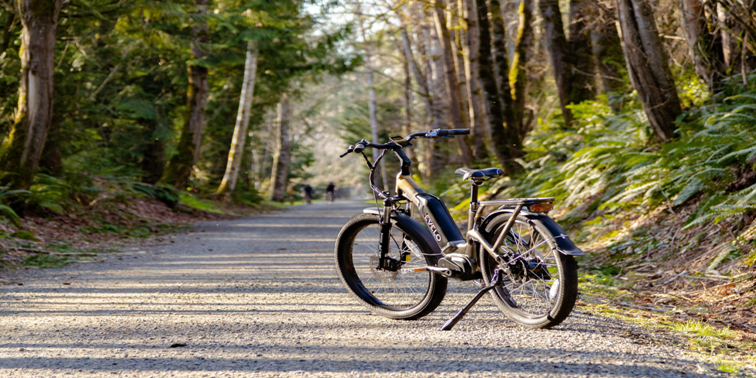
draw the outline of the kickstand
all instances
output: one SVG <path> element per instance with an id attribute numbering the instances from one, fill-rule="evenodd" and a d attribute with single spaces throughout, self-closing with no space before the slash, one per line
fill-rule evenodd
<path id="1" fill-rule="evenodd" d="M 452 318 L 447 321 L 443 326 L 441 330 L 447 331 L 452 329 L 469 311 L 477 302 L 482 296 L 492 289 L 501 284 L 503 272 L 502 273 L 500 269 L 496 269 L 489 285 L 482 288 L 468 304 L 462 309 Z"/>

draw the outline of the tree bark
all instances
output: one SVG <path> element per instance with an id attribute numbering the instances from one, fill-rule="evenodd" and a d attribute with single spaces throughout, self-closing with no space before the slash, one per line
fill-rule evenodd
<path id="1" fill-rule="evenodd" d="M 591 38 L 591 28 L 587 27 L 591 11 L 590 7 L 596 7 L 594 2 L 587 0 L 570 0 L 570 6 L 569 43 L 568 41 L 569 53 L 567 57 L 570 72 L 569 91 L 569 103 L 573 103 L 577 104 L 587 100 L 591 100 L 595 98 L 596 81 L 595 74 L 596 69 L 592 53 Z"/>
<path id="2" fill-rule="evenodd" d="M 63 121 L 63 117 L 59 110 L 54 110 L 48 133 L 40 160 L 39 167 L 45 171 L 48 174 L 55 177 L 59 177 L 63 174 L 62 159 L 62 152 L 60 147 L 61 125 Z"/>
<path id="3" fill-rule="evenodd" d="M 710 93 L 715 93 L 721 86 L 725 71 L 724 52 L 721 37 L 716 32 L 713 34 L 709 32 L 707 16 L 706 15 L 704 5 L 700 0 L 680 0 L 681 12 L 681 27 L 687 41 L 689 54 L 693 62 L 697 74 L 707 83 Z"/>
<path id="4" fill-rule="evenodd" d="M 593 54 L 597 67 L 601 92 L 607 95 L 609 99 L 609 103 L 615 113 L 621 112 L 620 95 L 626 90 L 624 76 L 621 72 L 626 66 L 621 43 L 617 28 L 615 14 L 602 14 L 598 19 L 596 24 L 591 33 Z"/>
<path id="5" fill-rule="evenodd" d="M 419 88 L 419 93 L 425 107 L 427 116 L 427 125 L 434 125 L 435 107 L 429 85 L 428 80 L 430 77 L 422 72 L 419 66 L 412 49 L 412 44 L 408 34 L 405 19 L 401 18 L 402 23 L 400 29 L 402 44 L 402 51 L 405 59 L 408 63 L 408 67 L 412 74 Z M 422 157 L 422 161 L 425 168 L 422 172 L 418 166 L 418 170 L 424 175 L 427 180 L 431 171 L 430 167 L 433 161 L 431 152 L 430 161 L 428 154 L 426 154 L 430 140 L 421 141 L 421 145 L 417 147 L 418 155 Z M 425 54 L 421 54 L 426 60 Z M 419 147 L 425 147 L 425 149 L 420 149 Z M 417 47 L 420 48 L 422 44 Z"/>
<path id="6" fill-rule="evenodd" d="M 673 136 L 675 128 L 674 121 L 681 112 L 681 108 L 675 85 L 668 66 L 666 57 L 664 53 L 651 9 L 644 0 L 617 0 L 617 14 L 621 27 L 624 53 L 631 80 L 647 115 L 650 123 L 661 141 L 670 140 Z"/>
<path id="7" fill-rule="evenodd" d="M 225 173 L 221 183 L 217 191 L 218 195 L 233 192 L 236 186 L 244 150 L 246 146 L 246 139 L 249 122 L 250 111 L 253 98 L 256 76 L 258 52 L 255 41 L 249 41 L 247 48 L 245 66 L 245 70 L 236 122 L 229 152 Z"/>
<path id="8" fill-rule="evenodd" d="M 461 116 L 464 127 L 470 124 L 469 115 L 467 89 L 467 80 L 465 74 L 464 58 L 462 52 L 462 42 L 465 38 L 465 29 L 460 23 L 461 18 L 457 12 L 455 15 L 456 9 L 456 5 L 453 0 L 450 0 L 447 6 L 446 18 L 447 22 L 447 28 L 449 31 L 453 60 L 455 68 L 455 72 L 457 79 L 460 105 L 461 109 Z M 467 136 L 466 140 L 471 139 Z"/>
<path id="9" fill-rule="evenodd" d="M 0 169 L 6 172 L 2 185 L 9 185 L 15 189 L 29 189 L 37 171 L 53 115 L 53 106 L 55 33 L 63 0 L 18 0 L 17 4 L 22 26 L 20 55 L 21 59 L 21 67 L 18 104 L 16 110 L 14 122 L 2 148 L 3 153 L 0 157 Z"/>
<path id="10" fill-rule="evenodd" d="M 485 142 L 489 133 L 487 131 L 488 127 L 483 109 L 483 95 L 479 78 L 479 63 L 478 59 L 480 47 L 477 10 L 475 6 L 475 0 L 459 0 L 465 4 L 460 5 L 460 9 L 464 9 L 465 24 L 467 28 L 465 41 L 462 45 L 464 55 L 465 73 L 467 84 L 467 92 L 470 126 L 472 138 L 472 154 L 476 160 L 481 160 L 486 159 L 488 155 Z"/>
<path id="11" fill-rule="evenodd" d="M 291 141 L 289 129 L 290 115 L 290 108 L 288 95 L 284 94 L 278 106 L 278 118 L 276 124 L 276 139 L 277 145 L 273 157 L 273 170 L 271 176 L 271 200 L 281 202 L 285 201 L 288 176 L 288 170 L 291 157 Z"/>
<path id="12" fill-rule="evenodd" d="M 402 129 L 402 133 L 406 136 L 412 133 L 412 87 L 411 82 L 410 61 L 402 45 L 397 40 L 399 49 L 402 53 L 402 66 L 404 74 L 404 83 L 403 104 L 405 111 L 404 123 Z M 414 149 L 407 149 L 406 153 L 410 161 L 414 161 Z"/>
<path id="13" fill-rule="evenodd" d="M 182 132 L 175 155 L 171 158 L 165 176 L 162 180 L 180 189 L 184 188 L 199 157 L 202 129 L 209 90 L 208 83 L 208 71 L 206 67 L 190 63 L 188 67 L 189 75 L 189 84 L 187 96 L 187 109 Z M 208 27 L 206 21 L 199 21 L 192 29 L 191 60 L 203 59 L 207 54 L 203 45 L 209 43 Z M 194 0 L 195 12 L 199 16 L 207 14 L 207 6 L 208 0 Z M 200 20 L 205 20 L 201 16 Z"/>
<path id="14" fill-rule="evenodd" d="M 489 13 L 492 36 L 492 52 L 494 63 L 494 72 L 498 86 L 499 104 L 503 118 L 504 124 L 491 125 L 491 134 L 497 150 L 502 150 L 500 155 L 506 156 L 506 164 L 502 162 L 509 175 L 520 168 L 513 160 L 523 155 L 522 144 L 520 137 L 520 129 L 516 117 L 509 78 L 510 70 L 508 55 L 506 49 L 506 33 L 499 0 L 489 0 Z"/>
<path id="15" fill-rule="evenodd" d="M 539 8 L 542 16 L 543 40 L 550 57 L 552 70 L 556 84 L 558 94 L 563 117 L 566 126 L 571 126 L 573 118 L 571 112 L 567 107 L 570 103 L 569 99 L 570 83 L 570 73 L 567 61 L 567 52 L 568 44 L 564 33 L 564 29 L 558 0 L 539 0 Z"/>
<path id="16" fill-rule="evenodd" d="M 529 131 L 529 123 L 525 122 L 526 99 L 528 90 L 528 71 L 527 73 L 528 51 L 532 46 L 534 38 L 534 34 L 532 26 L 533 16 L 533 0 L 522 0 L 518 9 L 519 21 L 514 56 L 509 74 L 509 78 L 512 86 L 512 98 L 515 123 L 519 132 L 520 141 L 524 138 Z"/>
<path id="17" fill-rule="evenodd" d="M 448 113 L 445 108 L 442 99 L 445 95 L 445 87 L 443 77 L 443 64 L 440 57 L 438 45 L 438 41 L 433 34 L 429 25 L 423 25 L 420 35 L 423 42 L 421 45 L 426 59 L 425 69 L 428 80 L 429 94 L 432 101 L 432 111 L 431 124 L 433 129 L 442 129 L 449 123 L 448 118 Z M 433 179 L 442 166 L 442 162 L 436 155 L 437 139 L 427 139 L 425 145 L 425 155 L 426 159 L 425 178 L 428 182 Z"/>
<path id="18" fill-rule="evenodd" d="M 498 160 L 504 171 L 508 174 L 517 170 L 518 166 L 512 159 L 510 155 L 511 150 L 508 146 L 509 142 L 506 137 L 504 119 L 499 92 L 494 74 L 491 54 L 492 48 L 488 6 L 484 0 L 477 1 L 477 11 L 479 24 L 480 42 L 479 55 L 478 57 L 480 65 L 480 76 L 486 107 L 485 111 L 491 131 L 492 146 Z"/>
<path id="19" fill-rule="evenodd" d="M 459 85 L 457 81 L 449 31 L 446 25 L 445 18 L 443 13 L 444 5 L 441 0 L 432 0 L 433 7 L 432 10 L 436 27 L 438 39 L 440 40 L 442 48 L 442 56 L 445 69 L 445 78 L 449 99 L 449 104 L 451 120 L 448 128 L 455 129 L 467 128 L 462 116 L 462 104 L 460 100 Z M 455 136 L 458 146 L 458 153 L 462 164 L 468 167 L 472 166 L 472 153 L 465 137 L 463 136 Z"/>

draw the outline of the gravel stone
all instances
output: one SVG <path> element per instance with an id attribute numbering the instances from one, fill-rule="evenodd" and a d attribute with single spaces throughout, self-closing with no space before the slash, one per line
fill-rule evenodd
<path id="1" fill-rule="evenodd" d="M 59 269 L 4 274 L 12 281 L 25 284 L 0 286 L 0 377 L 98 377 L 109 376 L 132 377 L 375 377 L 698 377 L 722 375 L 714 365 L 701 362 L 682 349 L 654 343 L 654 335 L 636 325 L 593 315 L 577 308 L 564 324 L 552 330 L 525 329 L 506 319 L 486 296 L 451 332 L 439 331 L 440 326 L 466 303 L 476 290 L 473 284 L 451 280 L 446 298 L 437 311 L 418 321 L 395 321 L 369 314 L 343 287 L 336 272 L 333 255 L 334 241 L 343 223 L 369 205 L 354 200 L 294 207 L 287 211 L 230 221 L 200 222 L 189 232 L 171 238 L 173 243 L 117 254 L 102 263 L 73 265 Z"/>

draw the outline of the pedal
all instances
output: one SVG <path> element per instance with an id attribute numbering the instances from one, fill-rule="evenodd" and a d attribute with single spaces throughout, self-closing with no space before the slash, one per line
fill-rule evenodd
<path id="1" fill-rule="evenodd" d="M 445 268 L 450 274 L 445 274 L 447 277 L 465 281 L 480 279 L 481 275 L 477 268 L 477 263 L 472 259 L 466 255 L 453 253 L 455 254 L 448 254 L 439 260 L 437 264 L 438 268 Z"/>

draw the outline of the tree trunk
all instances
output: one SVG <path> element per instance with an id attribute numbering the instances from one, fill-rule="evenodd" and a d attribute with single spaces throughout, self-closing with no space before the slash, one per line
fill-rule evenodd
<path id="1" fill-rule="evenodd" d="M 447 28 L 443 11 L 444 6 L 442 2 L 434 0 L 432 10 L 436 27 L 438 40 L 441 42 L 443 63 L 445 68 L 445 80 L 449 98 L 450 120 L 449 128 L 454 129 L 461 129 L 466 127 L 462 117 L 462 104 L 460 100 L 459 85 L 457 81 L 449 32 Z M 458 153 L 462 164 L 468 167 L 472 166 L 472 153 L 465 137 L 463 136 L 455 136 L 458 146 Z"/>
<path id="2" fill-rule="evenodd" d="M 672 138 L 675 129 L 674 121 L 681 112 L 680 102 L 676 90 L 659 37 L 651 9 L 644 0 L 617 0 L 617 17 L 620 21 L 625 57 L 631 80 L 647 115 L 650 123 L 661 141 L 666 141 Z"/>
<path id="3" fill-rule="evenodd" d="M 14 122 L 2 148 L 3 154 L 0 158 L 0 169 L 6 172 L 2 185 L 9 185 L 15 189 L 28 189 L 31 185 L 37 170 L 53 115 L 53 87 L 55 36 L 58 18 L 63 0 L 18 0 L 18 12 L 22 22 L 21 45 L 21 66 L 18 104 L 16 110 Z"/>
<path id="4" fill-rule="evenodd" d="M 417 82 L 419 89 L 419 93 L 425 107 L 427 116 L 427 125 L 433 125 L 435 113 L 433 100 L 428 83 L 429 76 L 422 73 L 414 56 L 411 46 L 411 41 L 407 32 L 405 20 L 401 18 L 402 24 L 400 30 L 402 42 L 402 51 L 405 59 L 408 63 L 408 67 Z M 428 155 L 425 153 L 428 149 L 428 143 L 432 140 L 424 140 L 418 147 L 418 156 L 422 156 L 425 169 L 421 171 L 428 180 L 430 171 L 429 167 L 433 160 L 431 151 L 431 160 L 428 160 Z M 421 146 L 427 148 L 424 150 L 420 149 Z M 420 171 L 420 166 L 417 170 Z"/>
<path id="5" fill-rule="evenodd" d="M 622 72 L 626 66 L 621 43 L 617 28 L 615 14 L 602 14 L 598 19 L 597 24 L 591 32 L 593 55 L 598 71 L 600 87 L 601 92 L 607 95 L 609 99 L 609 103 L 615 113 L 621 112 L 621 95 L 626 89 L 624 77 Z"/>
<path id="6" fill-rule="evenodd" d="M 688 45 L 689 54 L 694 64 L 695 69 L 698 75 L 707 83 L 710 93 L 714 94 L 721 86 L 725 70 L 724 53 L 722 49 L 722 41 L 720 37 L 709 32 L 707 18 L 705 11 L 704 4 L 699 0 L 680 0 L 681 12 L 681 27 L 687 41 Z"/>
<path id="7" fill-rule="evenodd" d="M 520 138 L 520 132 L 513 104 L 512 92 L 509 79 L 510 69 L 506 46 L 506 38 L 504 21 L 499 0 L 489 0 L 489 13 L 492 36 L 492 51 L 494 63 L 494 73 L 498 84 L 499 104 L 503 118 L 503 124 L 491 125 L 491 134 L 497 150 L 503 150 L 500 155 L 506 156 L 506 163 L 502 162 L 509 175 L 520 167 L 513 160 L 523 155 L 522 144 Z"/>
<path id="8" fill-rule="evenodd" d="M 479 63 L 478 59 L 480 44 L 479 38 L 477 10 L 475 7 L 475 0 L 459 0 L 464 3 L 464 11 L 465 23 L 467 27 L 466 38 L 463 44 L 463 48 L 465 68 L 465 74 L 467 82 L 467 92 L 468 101 L 470 126 L 472 137 L 472 153 L 476 160 L 482 160 L 488 157 L 485 141 L 488 134 L 485 116 L 483 109 L 483 96 L 479 76 Z"/>
<path id="9" fill-rule="evenodd" d="M 469 125 L 469 114 L 467 92 L 467 82 L 465 74 L 464 59 L 462 55 L 461 42 L 465 37 L 464 28 L 460 26 L 459 17 L 455 16 L 455 11 L 452 0 L 447 6 L 448 12 L 446 13 L 447 27 L 449 31 L 455 72 L 457 78 L 459 98 L 461 110 L 461 117 L 463 124 L 463 128 Z"/>
<path id="10" fill-rule="evenodd" d="M 485 111 L 491 131 L 491 136 L 493 144 L 493 149 L 500 164 L 505 172 L 510 173 L 517 170 L 517 165 L 510 157 L 510 151 L 504 128 L 504 119 L 499 92 L 494 74 L 491 53 L 491 35 L 489 26 L 488 7 L 484 0 L 477 1 L 477 11 L 479 24 L 480 42 L 479 54 L 480 76 L 486 107 Z"/>
<path id="11" fill-rule="evenodd" d="M 246 144 L 246 139 L 249 122 L 249 118 L 256 78 L 257 63 L 258 53 L 255 42 L 249 41 L 247 48 L 245 70 L 236 122 L 229 152 L 226 169 L 221 183 L 217 191 L 218 194 L 230 193 L 234 191 L 238 177 L 243 154 Z"/>
<path id="12" fill-rule="evenodd" d="M 412 90 L 411 79 L 410 64 L 408 56 L 405 52 L 403 46 L 398 44 L 399 49 L 402 53 L 402 66 L 404 74 L 404 83 L 403 104 L 405 111 L 405 117 L 402 129 L 402 133 L 406 136 L 412 133 Z M 410 148 L 405 151 L 410 161 L 414 161 L 414 150 Z"/>
<path id="13" fill-rule="evenodd" d="M 553 75 L 556 85 L 563 117 L 566 126 L 571 126 L 573 118 L 571 112 L 566 106 L 570 104 L 569 100 L 570 90 L 570 73 L 567 61 L 567 52 L 568 44 L 564 33 L 564 29 L 558 0 L 539 0 L 539 7 L 542 17 L 542 37 L 546 48 L 549 53 Z"/>
<path id="14" fill-rule="evenodd" d="M 165 176 L 163 180 L 179 189 L 183 189 L 192 172 L 194 166 L 199 158 L 202 129 L 209 90 L 208 83 L 208 71 L 206 67 L 192 64 L 188 66 L 189 76 L 189 85 L 187 95 L 187 109 L 182 132 L 175 155 L 171 158 Z M 205 57 L 207 53 L 202 46 L 209 43 L 208 28 L 206 21 L 199 21 L 192 28 L 192 36 L 191 59 L 196 60 Z M 199 20 L 204 20 L 203 15 L 207 14 L 207 6 L 208 0 L 194 0 L 195 13 L 199 15 Z"/>
<path id="15" fill-rule="evenodd" d="M 512 63 L 509 74 L 509 78 L 512 86 L 512 99 L 515 123 L 519 132 L 519 137 L 521 141 L 530 130 L 529 122 L 525 122 L 526 99 L 528 90 L 528 71 L 527 73 L 528 51 L 532 46 L 534 38 L 534 34 L 532 26 L 533 16 L 533 0 L 522 0 L 518 9 L 519 21 L 514 57 Z"/>
<path id="16" fill-rule="evenodd" d="M 288 95 L 284 94 L 281 101 L 278 106 L 278 118 L 276 124 L 277 128 L 276 133 L 276 139 L 277 145 L 273 157 L 273 170 L 271 176 L 271 200 L 279 202 L 283 202 L 286 197 L 286 193 L 288 174 L 288 170 L 291 157 L 291 139 L 289 133 L 290 111 Z"/>
<path id="17" fill-rule="evenodd" d="M 402 25 L 400 32 L 401 32 L 402 44 L 402 50 L 405 60 L 407 60 L 410 70 L 418 85 L 420 94 L 428 112 L 429 118 L 433 116 L 431 109 L 432 107 L 431 102 L 432 100 L 429 94 L 429 90 L 427 80 L 419 68 L 416 60 L 412 51 L 410 40 L 405 25 Z"/>
<path id="18" fill-rule="evenodd" d="M 439 54 L 438 41 L 433 34 L 430 27 L 426 25 L 422 31 L 426 61 L 425 65 L 429 88 L 429 94 L 432 100 L 431 104 L 433 105 L 432 111 L 431 124 L 433 129 L 442 129 L 449 123 L 447 111 L 442 100 L 446 94 L 446 89 L 444 84 L 443 65 Z M 437 147 L 437 139 L 427 139 L 425 155 L 426 157 L 426 166 L 425 179 L 429 182 L 434 178 L 443 165 L 436 153 Z"/>
<path id="19" fill-rule="evenodd" d="M 595 98 L 596 81 L 595 74 L 595 66 L 592 53 L 591 38 L 591 30 L 588 26 L 588 21 L 591 11 L 590 7 L 596 7 L 594 2 L 587 0 L 570 0 L 570 6 L 569 43 L 568 41 L 569 52 L 567 59 L 570 71 L 569 78 L 569 103 L 577 104 L 587 100 L 591 100 Z"/>
<path id="20" fill-rule="evenodd" d="M 39 167 L 46 173 L 55 177 L 61 177 L 63 172 L 62 161 L 62 152 L 60 147 L 61 129 L 61 125 L 63 121 L 63 116 L 59 110 L 53 111 L 53 116 L 40 160 Z"/>

